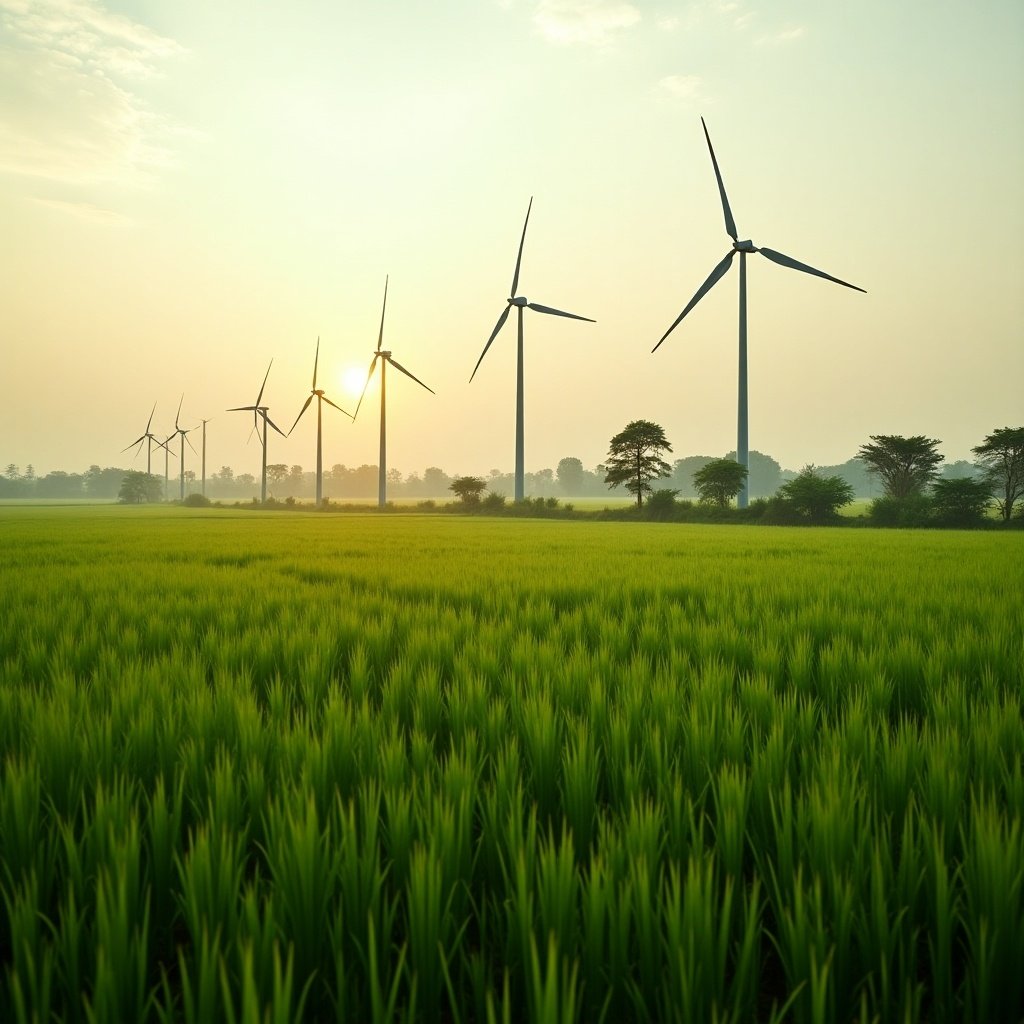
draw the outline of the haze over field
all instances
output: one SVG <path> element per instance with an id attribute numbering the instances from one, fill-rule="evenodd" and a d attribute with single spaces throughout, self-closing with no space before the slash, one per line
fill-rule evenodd
<path id="1" fill-rule="evenodd" d="M 677 454 L 723 454 L 736 446 L 736 271 L 711 292 L 653 356 L 649 351 L 730 246 L 699 116 L 705 116 L 741 236 L 866 288 L 864 296 L 759 260 L 749 262 L 750 445 L 790 467 L 845 462 L 873 432 L 941 437 L 947 460 L 961 459 L 995 427 L 1020 423 L 1024 308 L 1024 6 L 1015 0 L 969 5 L 875 0 L 831 10 L 807 3 L 660 3 L 583 0 L 265 4 L 74 0 L 0 0 L 0 340 L 0 465 L 33 463 L 37 472 L 128 463 L 119 450 L 140 434 L 155 400 L 154 430 L 167 436 L 183 391 L 182 423 L 210 416 L 208 466 L 259 473 L 259 444 L 245 444 L 251 422 L 226 408 L 252 404 L 270 358 L 269 414 L 287 430 L 309 392 L 314 346 L 320 336 L 320 387 L 351 412 L 375 346 L 385 274 L 391 274 L 384 346 L 437 393 L 436 398 L 399 375 L 389 376 L 388 463 L 406 473 L 431 465 L 466 474 L 513 467 L 516 337 L 503 330 L 471 384 L 467 380 L 507 295 L 528 199 L 535 196 L 518 290 L 528 298 L 597 319 L 596 325 L 535 315 L 526 328 L 526 470 L 552 467 L 565 455 L 595 466 L 626 421 L 643 417 L 661 423 Z M 377 462 L 378 401 L 371 391 L 356 424 L 324 409 L 324 465 Z M 270 461 L 314 467 L 316 426 L 307 415 L 290 438 L 270 440 Z"/>

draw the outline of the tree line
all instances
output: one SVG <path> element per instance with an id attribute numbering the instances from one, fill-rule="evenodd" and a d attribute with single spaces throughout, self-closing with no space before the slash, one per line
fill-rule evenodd
<path id="1" fill-rule="evenodd" d="M 872 501 L 868 517 L 878 525 L 979 525 L 994 502 L 1003 521 L 1010 521 L 1016 504 L 1024 494 L 1024 427 L 996 429 L 971 450 L 976 458 L 969 474 L 941 475 L 944 458 L 938 450 L 941 441 L 923 436 L 873 435 L 859 450 L 856 458 L 883 493 Z M 642 509 L 645 497 L 669 513 L 673 508 L 679 491 L 671 488 L 654 489 L 653 483 L 672 476 L 673 469 L 662 457 L 673 449 L 660 425 L 640 419 L 630 423 L 610 440 L 605 483 L 611 487 L 622 485 L 634 496 Z M 824 522 L 837 517 L 839 510 L 855 498 L 853 485 L 838 474 L 809 465 L 781 485 L 770 501 L 764 501 L 764 516 L 784 522 L 791 516 L 804 521 Z M 732 457 L 707 461 L 692 472 L 692 482 L 701 503 L 725 509 L 741 491 L 749 471 Z"/>

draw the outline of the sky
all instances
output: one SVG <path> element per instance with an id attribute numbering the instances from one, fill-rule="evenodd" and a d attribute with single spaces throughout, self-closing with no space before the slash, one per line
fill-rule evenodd
<path id="1" fill-rule="evenodd" d="M 388 377 L 388 465 L 407 474 L 438 465 L 451 474 L 513 469 L 516 326 L 512 316 L 469 384 L 470 374 L 506 301 L 528 201 L 534 197 L 518 290 L 530 300 L 595 319 L 593 324 L 527 312 L 525 320 L 526 471 L 553 468 L 567 455 L 592 467 L 605 458 L 610 438 L 635 418 L 661 423 L 676 455 L 722 455 L 736 447 L 738 272 L 735 266 L 657 351 L 651 350 L 730 246 L 700 117 L 705 117 L 740 235 L 867 289 L 864 295 L 752 256 L 748 259 L 749 445 L 792 469 L 845 462 L 873 434 L 923 434 L 940 440 L 947 460 L 963 459 L 992 429 L 1024 423 L 1024 7 L 1018 0 L 864 0 L 856 4 L 586 0 L 245 0 L 0 0 L 0 465 L 81 471 L 91 465 L 145 467 L 120 451 L 147 427 L 168 435 L 181 397 L 182 426 L 208 419 L 208 468 L 258 473 L 261 452 L 246 415 L 224 410 L 253 402 L 272 358 L 265 397 L 272 419 L 287 432 L 310 390 L 315 346 L 320 339 L 319 386 L 350 413 L 376 344 L 386 274 L 390 280 L 383 346 L 436 394 L 393 372 Z M 377 463 L 380 392 L 372 384 L 355 423 L 325 407 L 324 464 Z M 315 466 L 315 408 L 286 440 L 272 434 L 268 461 Z"/>

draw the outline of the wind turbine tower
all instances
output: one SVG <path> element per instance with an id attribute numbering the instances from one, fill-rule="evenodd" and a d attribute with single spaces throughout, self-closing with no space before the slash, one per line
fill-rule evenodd
<path id="1" fill-rule="evenodd" d="M 265 504 L 267 487 L 267 430 L 268 424 L 283 437 L 287 436 L 269 417 L 268 413 L 269 407 L 261 404 L 263 394 L 273 360 L 271 360 L 254 406 L 232 408 L 226 411 L 254 411 L 254 431 L 257 426 L 258 418 L 262 418 L 263 424 L 261 443 L 262 448 L 261 504 Z"/>
<path id="2" fill-rule="evenodd" d="M 703 117 L 701 120 L 716 178 L 723 210 L 726 230 L 733 241 L 732 249 L 718 264 L 652 350 L 656 350 L 694 307 L 729 270 L 734 257 L 739 253 L 739 326 L 737 452 L 737 461 L 749 469 L 748 424 L 747 345 L 746 255 L 758 252 L 776 264 L 822 278 L 860 292 L 865 290 L 766 247 L 756 247 L 751 240 L 740 240 L 727 197 L 723 181 Z M 736 503 L 741 509 L 748 506 L 749 485 L 745 481 Z"/>
<path id="3" fill-rule="evenodd" d="M 381 509 L 386 505 L 387 457 L 386 452 L 386 368 L 388 363 L 434 395 L 431 389 L 394 359 L 391 352 L 382 349 L 384 320 L 388 286 L 388 278 L 386 277 L 383 306 L 377 348 L 372 358 L 367 377 L 356 411 L 357 415 L 378 361 L 381 367 L 380 451 L 379 463 L 378 504 Z"/>
<path id="4" fill-rule="evenodd" d="M 176 414 L 175 425 L 175 429 L 168 440 L 176 436 L 180 436 L 180 464 L 179 469 L 180 493 L 179 500 L 184 501 L 185 489 L 184 449 L 187 438 L 187 434 L 191 431 L 180 427 L 179 422 L 180 412 L 183 399 L 183 394 Z M 188 441 L 189 447 L 197 454 L 190 440 Z"/>
<path id="5" fill-rule="evenodd" d="M 311 391 L 288 433 L 289 437 L 315 396 L 317 400 L 317 445 L 316 468 L 316 507 L 320 507 L 322 503 L 322 403 L 326 402 L 340 412 L 354 420 L 354 416 L 346 411 L 326 397 L 324 389 L 317 389 L 317 380 L 319 341 L 318 337 L 315 357 L 313 378 Z"/>
<path id="6" fill-rule="evenodd" d="M 524 307 L 537 312 L 590 322 L 596 322 L 592 319 L 528 301 L 525 297 L 516 295 L 518 285 L 523 248 L 532 202 L 531 197 L 523 229 L 510 291 L 506 307 L 502 312 L 481 354 L 470 378 L 471 383 L 490 346 L 504 325 L 513 306 L 517 309 L 518 327 L 516 423 L 515 486 L 515 501 L 522 501 L 524 497 L 524 370 L 523 319 Z"/>

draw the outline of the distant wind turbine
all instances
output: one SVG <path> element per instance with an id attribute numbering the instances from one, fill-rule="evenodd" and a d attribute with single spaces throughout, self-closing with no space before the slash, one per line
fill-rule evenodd
<path id="1" fill-rule="evenodd" d="M 319 340 L 318 336 L 317 343 L 311 393 L 306 400 L 288 433 L 289 437 L 315 396 L 318 403 L 317 428 L 316 490 L 316 506 L 320 506 L 322 502 L 322 403 L 326 402 L 340 412 L 354 420 L 354 416 L 346 411 L 326 397 L 324 389 L 317 389 L 317 379 Z"/>
<path id="2" fill-rule="evenodd" d="M 198 454 L 187 435 L 194 428 L 186 429 L 180 427 L 179 422 L 181 407 L 183 400 L 183 394 L 176 414 L 175 423 L 175 429 L 168 439 L 168 441 L 175 436 L 180 436 L 180 462 L 179 469 L 180 491 L 180 500 L 184 502 L 185 490 L 184 449 L 186 441 L 195 454 Z"/>
<path id="3" fill-rule="evenodd" d="M 163 443 L 159 441 L 157 437 L 151 433 L 151 427 L 153 416 L 155 413 L 156 404 L 155 402 L 149 418 L 145 432 L 122 451 L 122 453 L 141 445 L 143 441 L 147 441 L 147 475 L 151 475 L 151 451 L 154 441 L 158 447 L 163 447 Z"/>
<path id="4" fill-rule="evenodd" d="M 206 424 L 210 422 L 210 418 L 201 420 L 202 432 L 202 443 L 201 447 L 202 453 L 202 477 L 201 492 L 204 497 L 206 493 Z"/>
<path id="5" fill-rule="evenodd" d="M 226 411 L 254 411 L 254 430 L 257 425 L 257 416 L 263 419 L 262 439 L 261 437 L 262 450 L 261 504 L 266 502 L 267 479 L 267 428 L 268 424 L 283 437 L 288 436 L 269 418 L 268 411 L 269 407 L 261 404 L 263 394 L 273 360 L 271 360 L 262 385 L 255 403 L 253 406 L 231 408 Z"/>
<path id="6" fill-rule="evenodd" d="M 656 350 L 694 307 L 728 271 L 737 252 L 740 256 L 739 272 L 739 353 L 738 419 L 737 461 L 749 469 L 748 429 L 747 362 L 746 254 L 759 252 L 773 262 L 785 267 L 823 278 L 838 284 L 861 292 L 865 290 L 766 247 L 756 247 L 749 239 L 740 241 L 705 122 L 701 118 L 719 189 L 727 232 L 733 240 L 733 248 L 716 267 L 652 350 Z M 746 481 L 737 499 L 738 507 L 745 508 L 748 504 L 748 485 Z"/>
<path id="7" fill-rule="evenodd" d="M 519 248 L 511 288 L 506 308 L 502 312 L 481 354 L 470 378 L 471 383 L 490 346 L 504 325 L 513 306 L 517 308 L 518 326 L 516 437 L 515 500 L 520 502 L 524 497 L 524 380 L 523 307 L 542 313 L 591 322 L 597 322 L 592 319 L 531 302 L 516 294 L 518 285 L 523 246 L 532 203 L 531 196 Z"/>
<path id="8" fill-rule="evenodd" d="M 172 431 L 163 442 L 158 442 L 165 451 L 165 473 L 163 493 L 163 500 L 168 501 L 169 479 L 169 458 L 172 454 L 170 450 L 170 443 L 176 434 Z"/>
<path id="9" fill-rule="evenodd" d="M 382 509 L 386 504 L 386 481 L 387 469 L 386 446 L 386 367 L 388 363 L 434 395 L 431 389 L 394 359 L 390 351 L 382 350 L 383 330 L 388 284 L 388 277 L 386 277 L 382 314 L 377 347 L 369 367 L 367 378 L 356 409 L 357 415 L 379 359 L 381 367 L 380 449 L 379 464 L 378 504 Z"/>

